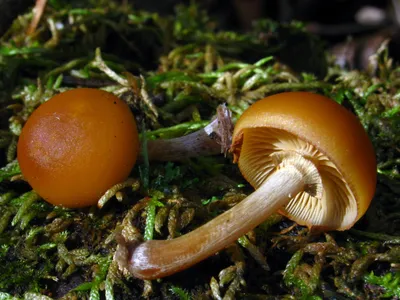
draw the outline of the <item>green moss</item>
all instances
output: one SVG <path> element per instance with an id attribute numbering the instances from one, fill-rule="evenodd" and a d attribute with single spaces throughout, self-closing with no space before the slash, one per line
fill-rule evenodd
<path id="1" fill-rule="evenodd" d="M 379 297 L 384 298 L 400 297 L 400 272 L 392 273 L 388 273 L 384 275 L 380 276 L 376 276 L 373 271 L 364 277 L 364 281 L 368 284 L 375 285 L 380 287 L 384 290 L 382 292 L 378 291 L 379 295 Z M 376 288 L 372 288 L 370 289 L 374 289 Z"/>
<path id="2" fill-rule="evenodd" d="M 261 20 L 246 34 L 219 30 L 218 24 L 196 5 L 178 6 L 174 16 L 162 16 L 121 6 L 112 1 L 72 1 L 50 0 L 46 11 L 36 36 L 26 39 L 25 31 L 33 14 L 22 15 L 1 42 L 0 55 L 0 162 L 0 299 L 24 297 L 72 297 L 98 299 L 137 299 L 142 295 L 152 298 L 202 299 L 243 295 L 247 298 L 316 299 L 345 297 L 367 299 L 375 296 L 398 297 L 398 272 L 376 277 L 374 272 L 399 263 L 399 226 L 400 206 L 398 202 L 400 125 L 399 106 L 400 70 L 392 64 L 386 48 L 382 47 L 375 57 L 376 72 L 342 70 L 328 62 L 321 41 L 307 33 L 301 23 L 281 25 L 269 20 Z M 143 149 L 149 139 L 177 137 L 194 131 L 208 124 L 219 104 L 225 103 L 232 112 L 234 121 L 253 103 L 262 97 L 282 91 L 306 90 L 325 94 L 353 111 L 361 121 L 376 149 L 379 175 L 376 195 L 369 210 L 354 230 L 322 236 L 310 234 L 307 229 L 296 226 L 280 215 L 274 215 L 234 245 L 184 273 L 152 283 L 138 280 L 119 270 L 112 258 L 117 246 L 116 237 L 121 227 L 131 239 L 167 239 L 192 230 L 234 205 L 252 191 L 229 156 L 204 157 L 177 163 L 148 163 L 145 152 L 128 180 L 113 187 L 103 196 L 100 207 L 71 210 L 52 206 L 43 201 L 22 179 L 16 156 L 16 146 L 22 126 L 36 107 L 57 93 L 76 86 L 89 86 L 109 90 L 126 101 L 137 116 Z M 269 31 L 271 38 L 266 41 L 265 36 Z"/>
<path id="3" fill-rule="evenodd" d="M 4 166 L 0 169 L 0 182 L 4 180 L 9 179 L 14 176 L 17 175 L 21 174 L 21 170 L 20 170 L 18 162 L 16 160 Z"/>

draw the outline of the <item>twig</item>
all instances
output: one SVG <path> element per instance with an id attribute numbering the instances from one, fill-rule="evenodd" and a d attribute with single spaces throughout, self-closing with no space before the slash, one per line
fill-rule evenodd
<path id="1" fill-rule="evenodd" d="M 36 0 L 36 3 L 34 9 L 33 17 L 29 27 L 26 33 L 29 36 L 33 34 L 35 32 L 38 25 L 43 14 L 44 10 L 46 6 L 47 0 Z"/>

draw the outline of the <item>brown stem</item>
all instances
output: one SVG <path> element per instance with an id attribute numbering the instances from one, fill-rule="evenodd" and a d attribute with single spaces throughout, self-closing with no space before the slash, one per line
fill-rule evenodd
<path id="1" fill-rule="evenodd" d="M 164 277 L 185 269 L 201 261 L 226 247 L 261 223 L 271 214 L 287 203 L 288 203 L 292 196 L 300 192 L 304 186 L 301 173 L 294 168 L 286 168 L 275 172 L 260 188 L 234 207 L 193 231 L 182 236 L 171 240 L 149 240 L 135 247 L 128 256 L 127 268 L 133 276 L 143 279 L 154 279 Z"/>
<path id="2" fill-rule="evenodd" d="M 314 187 L 321 184 L 318 171 L 313 163 L 300 155 L 296 155 L 291 158 L 285 159 L 281 162 L 274 173 L 268 177 L 258 189 L 234 207 L 193 231 L 172 240 L 153 240 L 129 245 L 129 243 L 119 243 L 119 249 L 116 254 L 117 260 L 121 268 L 126 268 L 135 277 L 148 280 L 161 278 L 186 269 L 226 247 L 264 221 L 270 215 L 289 202 L 295 195 L 304 190 L 320 193 L 320 189 Z"/>
<path id="3" fill-rule="evenodd" d="M 33 35 L 34 31 L 35 32 L 38 25 L 42 16 L 46 6 L 47 0 L 36 0 L 36 2 L 34 10 L 34 14 L 31 22 L 29 28 L 28 26 L 27 35 Z"/>
<path id="4" fill-rule="evenodd" d="M 217 117 L 208 124 L 205 128 L 184 136 L 171 139 L 165 139 L 151 140 L 147 142 L 148 156 L 149 161 L 172 161 L 183 160 L 192 157 L 214 155 L 222 153 L 226 154 L 230 146 L 233 127 L 231 120 L 231 114 L 225 105 L 220 105 L 217 109 Z"/>

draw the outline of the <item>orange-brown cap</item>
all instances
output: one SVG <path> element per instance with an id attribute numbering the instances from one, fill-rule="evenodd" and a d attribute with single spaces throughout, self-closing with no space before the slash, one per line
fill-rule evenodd
<path id="1" fill-rule="evenodd" d="M 321 176 L 323 188 L 323 197 L 319 199 L 305 192 L 295 196 L 280 212 L 300 224 L 329 230 L 333 229 L 342 230 L 350 228 L 366 211 L 375 192 L 376 184 L 376 160 L 373 146 L 359 120 L 350 112 L 334 101 L 324 96 L 308 92 L 287 92 L 270 96 L 258 101 L 245 111 L 236 123 L 231 150 L 234 155 L 234 161 L 238 163 L 243 176 L 256 188 L 276 169 L 276 162 L 277 158 L 293 153 L 300 154 L 315 164 Z"/>

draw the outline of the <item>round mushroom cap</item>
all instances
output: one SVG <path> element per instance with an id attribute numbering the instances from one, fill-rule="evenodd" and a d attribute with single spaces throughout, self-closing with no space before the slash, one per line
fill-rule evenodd
<path id="1" fill-rule="evenodd" d="M 308 92 L 286 92 L 267 97 L 256 102 L 242 114 L 235 126 L 231 151 L 244 177 L 256 189 L 276 170 L 283 158 L 299 154 L 313 163 L 316 167 L 320 175 L 322 184 L 322 193 L 316 194 L 306 190 L 294 196 L 286 206 L 282 208 L 279 212 L 300 224 L 323 230 L 344 230 L 349 228 L 363 216 L 369 206 L 375 192 L 376 184 L 376 163 L 375 152 L 367 134 L 356 116 L 334 101 L 324 96 Z"/>
<path id="2" fill-rule="evenodd" d="M 76 208 L 94 205 L 105 192 L 114 185 L 126 179 L 134 166 L 139 150 L 139 139 L 135 120 L 128 105 L 113 94 L 102 90 L 87 88 L 77 88 L 57 94 L 37 108 L 28 119 L 19 138 L 17 149 L 17 156 L 23 176 L 37 193 L 49 203 L 65 207 Z"/>

